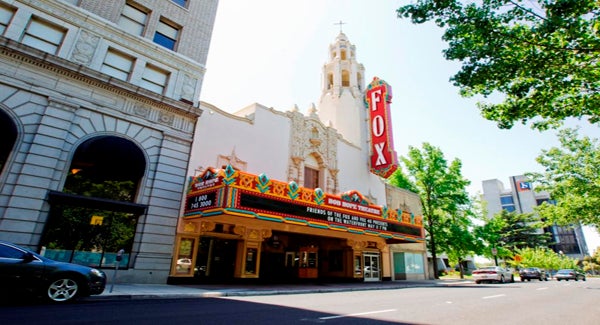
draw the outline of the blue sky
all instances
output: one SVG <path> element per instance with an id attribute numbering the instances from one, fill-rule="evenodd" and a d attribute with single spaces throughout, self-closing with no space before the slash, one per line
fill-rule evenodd
<path id="1" fill-rule="evenodd" d="M 539 133 L 526 126 L 517 125 L 510 130 L 499 130 L 493 122 L 483 119 L 475 105 L 476 99 L 462 97 L 448 79 L 460 69 L 460 63 L 447 61 L 443 58 L 442 51 L 447 46 L 441 39 L 443 31 L 432 24 L 414 25 L 407 20 L 397 18 L 395 10 L 411 1 L 407 0 L 307 0 L 301 1 L 279 0 L 220 0 L 207 65 L 207 70 L 200 99 L 228 112 L 234 112 L 255 102 L 282 111 L 287 111 L 295 105 L 305 112 L 311 103 L 318 104 L 321 92 L 321 68 L 327 60 L 328 47 L 341 30 L 335 22 L 343 21 L 342 30 L 356 47 L 357 60 L 365 66 L 367 83 L 375 76 L 385 80 L 393 88 L 392 115 L 394 143 L 398 155 L 405 156 L 410 146 L 420 148 L 425 141 L 440 148 L 448 160 L 459 159 L 463 162 L 463 176 L 472 182 L 468 192 L 475 194 L 482 191 L 481 182 L 488 179 L 498 179 L 508 186 L 509 176 L 543 170 L 535 160 L 542 150 L 559 145 L 554 132 Z M 584 122 L 572 121 L 569 125 L 580 125 L 582 134 L 600 139 L 600 129 Z M 587 230 L 586 235 L 590 253 L 600 244 L 600 238 L 595 231 Z"/>

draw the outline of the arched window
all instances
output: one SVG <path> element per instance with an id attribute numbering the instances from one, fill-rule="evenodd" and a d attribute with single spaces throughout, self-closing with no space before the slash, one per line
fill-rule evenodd
<path id="1" fill-rule="evenodd" d="M 347 70 L 343 70 L 342 73 L 342 86 L 347 87 L 351 86 L 350 85 L 350 75 L 348 71 Z"/>
<path id="2" fill-rule="evenodd" d="M 0 110 L 0 139 L 3 139 L 0 142 L 0 172 L 2 172 L 10 154 L 14 146 L 17 136 L 17 130 L 15 124 L 7 114 Z"/>
<path id="3" fill-rule="evenodd" d="M 98 267 L 115 267 L 117 251 L 123 249 L 125 253 L 119 265 L 123 268 L 128 267 L 139 215 L 145 214 L 146 206 L 134 203 L 140 182 L 146 170 L 146 160 L 142 150 L 129 140 L 114 136 L 100 136 L 84 141 L 76 150 L 69 169 L 69 173 L 62 192 L 51 192 L 49 196 L 51 205 L 50 215 L 41 244 L 46 247 L 45 255 L 54 259 Z"/>
<path id="4" fill-rule="evenodd" d="M 327 89 L 331 89 L 333 86 L 333 74 L 331 73 L 330 72 L 327 76 Z"/>
<path id="5" fill-rule="evenodd" d="M 347 59 L 347 55 L 346 50 L 341 50 L 341 60 L 345 60 Z"/>

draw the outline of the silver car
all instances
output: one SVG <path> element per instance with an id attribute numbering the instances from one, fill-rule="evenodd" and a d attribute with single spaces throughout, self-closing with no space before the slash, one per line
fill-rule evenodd
<path id="1" fill-rule="evenodd" d="M 513 270 L 497 266 L 486 267 L 480 268 L 472 272 L 472 276 L 475 281 L 475 283 L 479 284 L 483 282 L 497 282 L 501 283 L 510 282 L 514 282 L 514 276 L 512 271 Z"/>

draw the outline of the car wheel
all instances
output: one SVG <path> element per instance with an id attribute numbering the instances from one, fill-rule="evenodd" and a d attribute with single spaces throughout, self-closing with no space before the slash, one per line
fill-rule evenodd
<path id="1" fill-rule="evenodd" d="M 500 279 L 500 283 L 505 283 L 505 279 L 503 275 L 502 275 Z"/>
<path id="2" fill-rule="evenodd" d="M 64 303 L 72 300 L 77 297 L 80 292 L 80 287 L 76 280 L 69 277 L 61 277 L 54 280 L 48 285 L 47 292 L 47 296 L 51 301 Z"/>
<path id="3" fill-rule="evenodd" d="M 476 284 L 480 284 L 482 282 L 480 281 L 475 281 Z"/>
<path id="4" fill-rule="evenodd" d="M 511 277 L 510 282 L 513 283 L 515 282 L 514 275 L 511 275 Z"/>
<path id="5" fill-rule="evenodd" d="M 521 278 L 521 282 L 524 282 L 525 280 L 522 276 Z"/>

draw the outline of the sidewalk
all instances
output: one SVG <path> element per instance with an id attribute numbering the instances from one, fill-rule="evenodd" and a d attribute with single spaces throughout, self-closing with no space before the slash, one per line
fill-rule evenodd
<path id="1" fill-rule="evenodd" d="M 316 283 L 294 284 L 250 285 L 239 284 L 225 285 L 210 284 L 196 285 L 139 284 L 118 283 L 113 285 L 109 283 L 102 294 L 86 297 L 85 300 L 107 300 L 130 299 L 185 298 L 244 296 L 291 294 L 336 292 L 349 291 L 380 290 L 401 289 L 405 288 L 459 285 L 473 283 L 469 280 L 453 279 L 443 280 L 390 281 L 382 282 L 354 283 Z"/>

